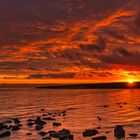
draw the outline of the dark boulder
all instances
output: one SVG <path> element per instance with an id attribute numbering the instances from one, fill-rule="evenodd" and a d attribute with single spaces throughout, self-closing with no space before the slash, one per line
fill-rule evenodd
<path id="1" fill-rule="evenodd" d="M 51 137 L 45 137 L 43 138 L 41 139 L 43 140 L 51 140 Z"/>
<path id="2" fill-rule="evenodd" d="M 53 122 L 53 126 L 61 126 L 61 123 Z"/>
<path id="3" fill-rule="evenodd" d="M 92 140 L 106 140 L 108 138 L 105 136 L 100 136 L 92 138 Z"/>
<path id="4" fill-rule="evenodd" d="M 19 118 L 13 118 L 13 120 L 15 124 L 20 123 L 20 122 Z"/>
<path id="5" fill-rule="evenodd" d="M 11 132 L 10 131 L 6 131 L 0 134 L 0 138 L 2 138 L 7 137 L 11 135 Z"/>
<path id="6" fill-rule="evenodd" d="M 0 123 L 0 130 L 8 129 L 8 126 L 3 124 L 4 123 Z"/>
<path id="7" fill-rule="evenodd" d="M 99 133 L 98 130 L 94 129 L 90 129 L 92 130 L 86 130 L 83 132 L 83 136 L 86 137 L 94 136 L 95 135 Z"/>
<path id="8" fill-rule="evenodd" d="M 39 125 L 43 125 L 47 123 L 46 122 L 41 120 L 40 116 L 39 118 L 38 116 L 37 119 L 36 118 L 35 123 Z"/>
<path id="9" fill-rule="evenodd" d="M 21 129 L 20 128 L 20 126 L 19 125 L 16 125 L 11 127 L 13 132 L 14 131 Z"/>
<path id="10" fill-rule="evenodd" d="M 28 126 L 32 126 L 36 123 L 30 122 L 28 122 L 27 124 Z"/>
<path id="11" fill-rule="evenodd" d="M 124 138 L 125 136 L 125 131 L 123 127 L 124 126 L 118 125 L 117 125 L 114 130 L 114 136 L 118 138 Z"/>
<path id="12" fill-rule="evenodd" d="M 41 125 L 37 124 L 35 127 L 36 130 L 42 130 L 43 129 L 43 125 Z"/>
<path id="13" fill-rule="evenodd" d="M 49 133 L 51 137 L 58 138 L 60 140 L 73 140 L 74 138 L 74 137 L 71 133 L 70 135 L 70 131 L 67 129 L 63 129 L 57 132 L 55 131 L 51 131 L 47 132 Z"/>
<path id="14" fill-rule="evenodd" d="M 39 135 L 44 136 L 48 133 L 44 131 L 42 131 L 38 133 Z"/>

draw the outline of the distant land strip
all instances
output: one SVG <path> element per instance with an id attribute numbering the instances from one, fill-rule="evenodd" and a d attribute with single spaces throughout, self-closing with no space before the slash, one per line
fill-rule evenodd
<path id="1" fill-rule="evenodd" d="M 113 83 L 102 83 L 86 84 L 72 84 L 60 85 L 56 85 L 40 86 L 36 87 L 36 88 L 40 88 L 55 89 L 125 89 L 136 88 L 140 88 L 140 82 L 128 83 L 130 82 L 115 82 Z"/>

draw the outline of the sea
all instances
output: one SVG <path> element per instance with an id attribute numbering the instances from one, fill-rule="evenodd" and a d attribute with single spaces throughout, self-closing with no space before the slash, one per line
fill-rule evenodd
<path id="1" fill-rule="evenodd" d="M 135 133 L 139 134 L 135 140 L 140 140 L 140 110 L 138 109 L 140 106 L 140 89 L 45 89 L 35 88 L 35 85 L 25 86 L 18 86 L 14 85 L 10 86 L 6 86 L 0 85 L 0 121 L 6 119 L 10 117 L 16 117 L 20 118 L 23 125 L 22 129 L 12 132 L 11 136 L 7 138 L 2 138 L 2 140 L 42 140 L 42 136 L 38 135 L 39 131 L 35 130 L 34 126 L 29 128 L 27 125 L 27 119 L 42 115 L 44 113 L 52 111 L 61 111 L 65 110 L 67 115 L 61 116 L 56 116 L 56 121 L 62 124 L 61 126 L 55 127 L 52 125 L 52 121 L 47 122 L 47 123 L 43 129 L 43 131 L 48 131 L 53 130 L 58 131 L 64 128 L 69 129 L 74 136 L 74 140 L 90 140 L 94 137 L 83 137 L 82 133 L 87 129 L 98 129 L 100 133 L 95 136 L 106 136 L 108 140 L 118 140 L 114 136 L 114 129 L 116 125 L 123 125 L 126 132 L 126 136 L 123 140 L 128 139 L 132 140 L 133 138 L 128 135 L 131 133 Z M 97 120 L 99 116 L 102 120 Z M 27 133 L 32 133 L 32 135 L 27 135 Z M 52 140 L 56 140 L 54 137 Z"/>

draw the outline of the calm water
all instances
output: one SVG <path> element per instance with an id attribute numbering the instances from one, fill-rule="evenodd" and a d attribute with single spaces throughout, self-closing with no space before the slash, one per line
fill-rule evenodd
<path id="1" fill-rule="evenodd" d="M 118 90 L 113 89 L 105 90 L 104 89 L 100 90 L 55 90 L 42 89 L 23 88 L 0 88 L 0 118 L 2 119 L 8 117 L 13 117 L 17 116 L 21 118 L 23 124 L 25 124 L 27 119 L 33 116 L 41 115 L 43 113 L 39 110 L 43 108 L 47 111 L 54 110 L 60 110 L 67 109 L 67 115 L 63 117 L 57 117 L 58 122 L 62 122 L 62 126 L 56 128 L 52 126 L 52 122 L 49 122 L 44 128 L 45 131 L 52 130 L 58 130 L 63 128 L 67 128 L 71 130 L 72 134 L 74 134 L 76 140 L 90 140 L 90 137 L 86 138 L 82 138 L 82 132 L 86 129 L 94 128 L 99 126 L 101 127 L 99 135 L 105 135 L 108 137 L 108 140 L 116 140 L 113 136 L 113 129 L 115 125 L 121 124 L 125 125 L 126 133 L 127 131 L 126 139 L 133 139 L 128 137 L 128 133 L 133 132 L 140 134 L 140 112 L 137 108 L 137 106 L 140 106 L 140 93 L 138 89 L 132 90 Z M 14 132 L 10 138 L 10 140 L 41 140 L 41 138 L 33 128 L 29 128 L 25 125 L 22 129 L 16 132 Z M 31 132 L 34 134 L 31 136 L 26 136 L 27 132 Z M 102 121 L 99 122 L 97 119 L 98 116 L 102 118 Z M 111 131 L 110 133 L 106 134 L 105 131 Z M 105 105 L 109 105 L 109 107 L 102 107 Z M 123 105 L 120 107 L 121 102 Z M 123 104 L 125 102 L 127 104 Z"/>

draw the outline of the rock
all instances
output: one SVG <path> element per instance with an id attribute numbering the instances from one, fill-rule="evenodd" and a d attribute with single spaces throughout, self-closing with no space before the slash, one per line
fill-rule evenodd
<path id="1" fill-rule="evenodd" d="M 4 123 L 0 123 L 0 130 L 7 129 L 8 129 L 8 126 L 3 124 Z"/>
<path id="2" fill-rule="evenodd" d="M 53 122 L 53 126 L 61 126 L 61 123 Z"/>
<path id="3" fill-rule="evenodd" d="M 97 117 L 97 118 L 100 122 L 102 119 L 101 117 Z"/>
<path id="4" fill-rule="evenodd" d="M 43 140 L 51 140 L 51 137 L 45 137 L 43 138 L 41 139 Z"/>
<path id="5" fill-rule="evenodd" d="M 12 121 L 11 120 L 7 120 L 6 123 L 12 123 Z"/>
<path id="6" fill-rule="evenodd" d="M 16 126 L 12 126 L 12 131 L 15 131 L 20 129 L 20 126 L 18 125 L 14 125 Z"/>
<path id="7" fill-rule="evenodd" d="M 38 133 L 39 135 L 44 136 L 48 133 L 44 131 L 42 131 Z"/>
<path id="8" fill-rule="evenodd" d="M 36 130 L 40 130 L 43 129 L 43 125 L 37 124 L 35 127 Z"/>
<path id="9" fill-rule="evenodd" d="M 13 118 L 14 123 L 20 123 L 20 122 L 19 118 Z"/>
<path id="10" fill-rule="evenodd" d="M 105 132 L 106 134 L 111 133 L 111 131 L 107 131 Z"/>
<path id="11" fill-rule="evenodd" d="M 39 118 L 38 116 L 37 119 L 35 121 L 36 124 L 42 125 L 46 124 L 46 122 L 41 120 L 40 116 Z"/>
<path id="12" fill-rule="evenodd" d="M 69 136 L 64 139 L 65 140 L 74 140 L 74 135 L 70 134 Z"/>
<path id="13" fill-rule="evenodd" d="M 33 133 L 28 133 L 25 135 L 31 136 L 32 134 Z"/>
<path id="14" fill-rule="evenodd" d="M 117 125 L 114 130 L 114 136 L 118 138 L 124 138 L 125 136 L 125 129 L 124 131 L 123 126 L 119 125 Z"/>
<path id="15" fill-rule="evenodd" d="M 85 137 L 88 137 L 93 136 L 99 133 L 98 130 L 94 129 L 90 130 L 85 130 L 83 133 L 84 138 Z"/>
<path id="16" fill-rule="evenodd" d="M 70 135 L 70 131 L 67 129 L 63 129 L 57 132 L 55 131 L 49 131 L 50 136 L 56 138 L 58 138 L 60 140 L 73 140 L 74 137 L 71 133 Z"/>
<path id="17" fill-rule="evenodd" d="M 45 111 L 45 109 L 41 109 L 40 111 Z"/>
<path id="18" fill-rule="evenodd" d="M 42 119 L 45 120 L 51 121 L 56 120 L 55 118 L 49 117 L 47 117 L 45 118 Z"/>
<path id="19" fill-rule="evenodd" d="M 27 122 L 34 122 L 36 120 L 30 119 L 28 119 Z"/>
<path id="20" fill-rule="evenodd" d="M 48 114 L 42 114 L 42 116 L 48 116 Z"/>
<path id="21" fill-rule="evenodd" d="M 56 131 L 50 131 L 48 132 L 50 137 L 58 138 L 58 135 Z"/>
<path id="22" fill-rule="evenodd" d="M 105 105 L 102 107 L 106 107 L 104 108 L 109 107 L 109 105 Z"/>
<path id="23" fill-rule="evenodd" d="M 92 140 L 106 140 L 108 138 L 105 136 L 100 136 L 92 138 Z"/>
<path id="24" fill-rule="evenodd" d="M 11 132 L 10 131 L 6 131 L 0 134 L 0 138 L 7 137 L 11 135 Z"/>
<path id="25" fill-rule="evenodd" d="M 130 133 L 129 136 L 133 137 L 137 137 L 139 135 L 136 133 Z"/>
<path id="26" fill-rule="evenodd" d="M 29 126 L 32 126 L 36 123 L 30 122 L 26 124 Z"/>

